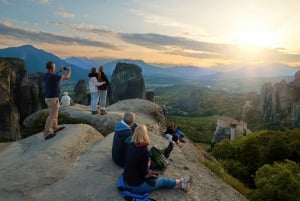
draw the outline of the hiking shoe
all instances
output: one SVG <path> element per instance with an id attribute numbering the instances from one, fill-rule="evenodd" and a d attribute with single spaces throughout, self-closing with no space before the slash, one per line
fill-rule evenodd
<path id="1" fill-rule="evenodd" d="M 181 180 L 181 186 L 182 190 L 186 191 L 186 193 L 189 189 L 190 184 L 192 181 L 192 177 L 190 176 L 186 176 L 188 177 L 182 177 Z"/>
<path id="2" fill-rule="evenodd" d="M 100 115 L 104 115 L 108 113 L 104 110 L 102 108 L 100 111 Z"/>

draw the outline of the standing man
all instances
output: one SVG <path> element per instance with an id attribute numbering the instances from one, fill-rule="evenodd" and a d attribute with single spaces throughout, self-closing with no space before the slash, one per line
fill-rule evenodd
<path id="1" fill-rule="evenodd" d="M 66 80 L 70 79 L 71 71 L 70 67 L 60 67 L 59 71 L 55 73 L 55 63 L 51 61 L 50 61 L 46 63 L 46 67 L 47 71 L 43 76 L 44 87 L 45 91 L 45 101 L 48 107 L 49 113 L 49 114 L 46 121 L 44 131 L 44 136 L 45 140 L 47 140 L 55 136 L 56 135 L 55 133 L 65 128 L 63 127 L 65 126 L 58 126 L 58 118 L 60 102 L 59 103 L 60 87 L 60 80 Z M 67 73 L 64 75 L 59 75 L 58 73 L 62 72 L 64 69 Z"/>
<path id="2" fill-rule="evenodd" d="M 109 83 L 109 81 L 107 77 L 104 72 L 104 67 L 102 66 L 99 67 L 98 82 L 104 82 L 106 83 L 98 87 L 99 96 L 100 114 L 103 115 L 107 114 L 106 109 L 106 105 L 107 91 Z"/>

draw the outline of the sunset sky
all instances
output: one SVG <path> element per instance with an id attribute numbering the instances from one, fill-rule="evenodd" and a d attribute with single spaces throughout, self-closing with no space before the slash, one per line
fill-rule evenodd
<path id="1" fill-rule="evenodd" d="M 73 56 L 104 59 L 139 59 L 149 63 L 163 65 L 193 65 L 205 67 L 216 66 L 222 66 L 263 63 L 282 63 L 294 66 L 300 66 L 300 0 L 294 0 L 150 0 L 16 0 L 0 0 L 0 48 L 30 44 L 38 48 L 52 53 L 62 58 Z"/>

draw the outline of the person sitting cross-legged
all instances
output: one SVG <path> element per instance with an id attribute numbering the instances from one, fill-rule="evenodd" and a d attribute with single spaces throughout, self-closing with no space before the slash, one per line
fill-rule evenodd
<path id="1" fill-rule="evenodd" d="M 150 170 L 150 166 L 151 160 L 149 160 L 149 154 L 150 140 L 148 134 L 147 127 L 144 125 L 139 125 L 135 130 L 130 144 L 129 144 L 127 149 L 126 156 L 124 171 L 120 177 L 124 182 L 124 188 L 131 192 L 138 194 L 142 194 L 149 193 L 155 190 L 164 188 L 167 189 L 181 189 L 187 191 L 191 182 L 191 176 L 179 178 L 177 179 L 173 178 L 169 178 L 158 176 L 157 172 Z"/>

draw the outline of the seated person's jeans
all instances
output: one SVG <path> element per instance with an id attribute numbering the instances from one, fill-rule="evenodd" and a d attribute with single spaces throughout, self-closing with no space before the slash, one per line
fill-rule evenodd
<path id="1" fill-rule="evenodd" d="M 153 185 L 153 186 L 147 183 L 146 181 L 140 185 L 136 186 L 131 186 L 125 183 L 126 188 L 130 191 L 134 193 L 141 194 L 149 193 L 155 190 L 164 188 L 168 189 L 172 189 L 176 187 L 176 180 L 172 178 L 158 177 L 158 178 L 156 181 L 155 185 Z"/>

